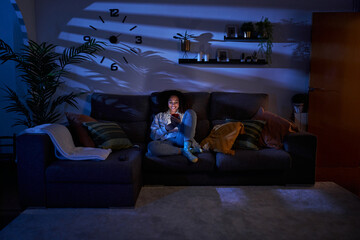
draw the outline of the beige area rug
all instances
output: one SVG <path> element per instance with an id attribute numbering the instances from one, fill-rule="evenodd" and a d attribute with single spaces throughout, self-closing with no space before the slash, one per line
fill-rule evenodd
<path id="1" fill-rule="evenodd" d="M 299 239 L 303 240 L 316 239 L 360 239 L 360 198 L 331 182 L 321 182 L 309 187 L 289 186 L 242 186 L 226 187 L 204 186 L 182 187 L 148 186 L 143 187 L 135 208 L 113 209 L 27 209 L 11 223 L 0 232 L 0 239 L 17 240 L 41 240 L 74 239 L 78 240 L 105 239 L 217 239 L 262 239 Z"/>

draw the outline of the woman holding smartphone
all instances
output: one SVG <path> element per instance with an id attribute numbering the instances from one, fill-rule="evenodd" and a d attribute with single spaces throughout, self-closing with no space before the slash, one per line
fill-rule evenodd
<path id="1" fill-rule="evenodd" d="M 158 156 L 182 154 L 191 162 L 196 163 L 199 159 L 192 153 L 197 153 L 202 152 L 199 144 L 194 140 L 197 118 L 195 111 L 189 109 L 184 112 L 183 109 L 184 99 L 181 92 L 174 90 L 162 92 L 162 94 L 167 101 L 167 111 L 156 114 L 151 126 L 151 136 L 152 140 L 148 145 L 148 156 Z"/>

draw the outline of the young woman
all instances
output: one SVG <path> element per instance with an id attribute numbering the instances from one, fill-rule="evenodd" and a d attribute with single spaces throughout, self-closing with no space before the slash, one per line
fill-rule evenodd
<path id="1" fill-rule="evenodd" d="M 148 155 L 158 156 L 182 154 L 189 159 L 189 161 L 196 163 L 199 159 L 192 153 L 198 153 L 202 151 L 198 143 L 194 139 L 197 117 L 195 111 L 189 109 L 184 112 L 183 111 L 184 98 L 181 92 L 174 90 L 164 92 L 160 95 L 163 95 L 167 101 L 167 111 L 161 112 L 156 115 L 155 116 L 151 126 L 151 135 L 152 141 L 148 145 Z"/>

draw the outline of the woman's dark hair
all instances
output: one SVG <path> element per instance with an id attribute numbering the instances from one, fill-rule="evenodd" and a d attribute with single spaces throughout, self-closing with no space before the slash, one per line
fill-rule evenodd
<path id="1" fill-rule="evenodd" d="M 184 108 L 186 107 L 185 100 L 183 93 L 177 90 L 167 90 L 160 93 L 159 94 L 159 100 L 161 111 L 164 112 L 168 110 L 168 101 L 171 96 L 177 96 L 179 99 L 179 112 L 184 113 L 186 109 Z"/>

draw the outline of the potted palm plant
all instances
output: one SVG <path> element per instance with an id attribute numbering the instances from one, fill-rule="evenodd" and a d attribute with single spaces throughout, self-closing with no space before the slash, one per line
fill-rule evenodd
<path id="1" fill-rule="evenodd" d="M 14 90 L 5 85 L 2 89 L 6 95 L 5 99 L 10 102 L 3 108 L 8 112 L 14 112 L 22 116 L 15 121 L 13 126 L 20 125 L 24 125 L 30 127 L 46 123 L 53 123 L 59 120 L 63 113 L 58 108 L 64 104 L 68 104 L 77 108 L 77 104 L 76 97 L 82 94 L 73 92 L 58 96 L 57 91 L 62 84 L 61 78 L 66 72 L 66 66 L 70 64 L 79 63 L 90 59 L 97 52 L 103 50 L 104 43 L 91 39 L 78 47 L 65 48 L 61 54 L 54 52 L 56 45 L 44 43 L 38 44 L 33 41 L 29 41 L 28 45 L 24 45 L 24 50 L 20 53 L 15 53 L 10 46 L 0 39 L 0 60 L 2 60 L 2 64 L 8 61 L 13 61 L 17 64 L 16 67 L 22 73 L 20 77 L 25 84 L 27 88 L 25 96 L 21 96 Z"/>

